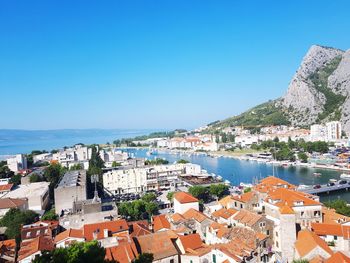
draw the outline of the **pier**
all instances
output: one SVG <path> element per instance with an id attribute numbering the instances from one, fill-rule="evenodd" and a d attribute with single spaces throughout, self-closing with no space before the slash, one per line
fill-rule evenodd
<path id="1" fill-rule="evenodd" d="M 326 185 L 328 184 L 323 185 L 322 184 L 320 188 L 314 188 L 314 186 L 312 186 L 305 188 L 299 188 L 298 190 L 305 193 L 312 194 L 319 194 L 328 193 L 336 191 L 348 191 L 350 188 L 350 181 L 348 180 L 342 180 L 348 182 L 344 184 L 339 184 L 339 182 L 334 183 L 334 185 L 332 186 Z"/>

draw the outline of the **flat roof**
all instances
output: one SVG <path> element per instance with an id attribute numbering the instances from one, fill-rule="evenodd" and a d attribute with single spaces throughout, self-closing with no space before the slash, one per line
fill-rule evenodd
<path id="1" fill-rule="evenodd" d="M 48 190 L 49 186 L 49 182 L 36 182 L 34 183 L 20 185 L 16 188 L 13 190 L 2 196 L 2 198 L 9 198 L 7 197 L 14 198 L 26 198 L 34 196 L 43 196 Z"/>
<path id="2" fill-rule="evenodd" d="M 66 172 L 61 180 L 58 185 L 57 188 L 68 187 L 72 187 L 86 184 L 86 171 L 84 170 L 79 170 L 77 171 L 70 171 Z"/>

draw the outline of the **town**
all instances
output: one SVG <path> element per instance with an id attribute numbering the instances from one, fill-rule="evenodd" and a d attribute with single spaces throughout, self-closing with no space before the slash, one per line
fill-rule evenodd
<path id="1" fill-rule="evenodd" d="M 300 148 L 293 161 L 310 164 L 315 157 L 330 156 L 336 160 L 347 154 L 347 139 L 342 136 L 340 122 L 332 122 L 325 125 L 311 126 L 310 131 L 286 126 L 261 127 L 258 134 L 242 127 L 226 128 L 215 134 L 200 133 L 204 128 L 189 132 L 184 132 L 168 137 L 143 138 L 143 140 L 127 139 L 126 144 L 148 149 L 149 158 L 134 157 L 122 145 L 125 141 L 102 145 L 87 145 L 79 144 L 50 152 L 34 151 L 30 154 L 18 154 L 1 162 L 0 203 L 1 259 L 6 262 L 40 262 L 46 257 L 64 256 L 63 251 L 67 250 L 65 256 L 69 257 L 69 249 L 84 249 L 86 256 L 96 257 L 97 262 L 167 262 L 172 263 L 215 262 L 298 262 L 303 259 L 309 262 L 350 262 L 350 219 L 344 211 L 321 203 L 319 197 L 306 189 L 272 175 L 247 185 L 234 186 L 228 181 L 207 172 L 199 165 L 180 158 L 175 164 L 158 157 L 155 151 L 183 151 L 187 153 L 216 155 L 223 152 L 220 147 L 230 153 L 230 146 L 237 148 L 255 149 L 257 154 L 245 154 L 244 157 L 274 161 L 278 155 L 276 144 L 295 142 L 293 149 L 297 148 L 300 141 L 326 143 L 326 148 L 319 152 L 313 149 L 310 153 L 305 149 L 306 160 L 300 160 Z M 256 151 L 267 141 L 274 142 L 263 154 Z M 350 184 L 347 177 L 332 185 L 345 183 L 343 188 L 349 190 Z M 344 170 L 348 159 L 343 157 Z M 232 142 L 226 138 L 234 138 Z"/>

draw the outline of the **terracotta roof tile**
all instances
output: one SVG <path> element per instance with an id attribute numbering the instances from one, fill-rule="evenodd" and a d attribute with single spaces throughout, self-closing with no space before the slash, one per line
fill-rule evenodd
<path id="1" fill-rule="evenodd" d="M 186 219 L 195 219 L 196 221 L 201 223 L 202 222 L 207 219 L 210 219 L 207 216 L 200 212 L 192 208 L 188 210 L 183 214 L 183 217 Z"/>
<path id="2" fill-rule="evenodd" d="M 324 262 L 326 263 L 350 263 L 350 258 L 341 252 L 337 252 L 335 253 L 329 258 Z"/>
<path id="3" fill-rule="evenodd" d="M 28 241 L 23 241 L 21 244 L 20 249 L 18 253 L 18 260 L 22 260 L 26 258 L 39 251 L 47 250 L 50 251 L 54 249 L 54 246 L 53 241 L 50 237 L 46 236 L 40 236 Z"/>
<path id="4" fill-rule="evenodd" d="M 184 221 L 185 219 L 182 215 L 178 213 L 174 213 L 171 217 L 171 219 L 174 223 L 178 223 Z"/>
<path id="5" fill-rule="evenodd" d="M 202 247 L 203 243 L 201 239 L 199 234 L 197 232 L 196 234 L 184 235 L 185 236 L 179 235 L 179 240 L 180 238 L 181 243 L 185 250 L 186 252 L 188 249 L 192 249 L 194 250 L 199 248 Z"/>
<path id="6" fill-rule="evenodd" d="M 6 184 L 4 185 L 0 185 L 0 192 L 6 191 L 10 191 L 12 189 L 13 185 L 14 184 Z"/>
<path id="7" fill-rule="evenodd" d="M 182 204 L 187 203 L 198 202 L 198 199 L 194 197 L 190 194 L 185 192 L 176 192 L 174 195 L 174 199 L 175 199 L 180 203 Z"/>
<path id="8" fill-rule="evenodd" d="M 238 212 L 237 210 L 231 208 L 229 209 L 224 208 L 220 209 L 212 213 L 212 217 L 213 216 L 217 218 L 221 217 L 222 218 L 227 219 L 229 218 Z"/>
<path id="9" fill-rule="evenodd" d="M 104 230 L 107 229 L 112 235 L 116 233 L 129 230 L 126 220 L 122 219 L 121 220 L 111 221 L 104 222 L 91 224 L 87 224 L 83 226 L 83 233 L 86 240 L 89 241 L 94 240 L 94 232 L 98 240 L 104 238 Z"/>
<path id="10" fill-rule="evenodd" d="M 323 223 L 332 224 L 340 224 L 348 222 L 350 222 L 350 217 L 345 216 L 338 213 L 336 213 L 335 209 L 325 208 L 327 207 L 322 207 L 322 213 Z"/>
<path id="11" fill-rule="evenodd" d="M 350 226 L 343 225 L 337 224 L 314 223 L 313 224 L 312 222 L 311 226 L 313 230 L 317 235 L 322 236 L 326 235 L 341 236 L 345 238 L 343 239 L 350 239 Z"/>
<path id="12" fill-rule="evenodd" d="M 144 253 L 152 253 L 155 261 L 158 260 L 172 256 L 177 255 L 178 255 L 178 252 L 173 243 L 172 240 L 177 238 L 177 236 L 173 231 L 169 230 L 168 231 L 164 231 L 158 232 L 152 234 L 146 235 L 141 236 L 136 238 L 138 244 L 139 244 L 141 252 Z"/>
<path id="13" fill-rule="evenodd" d="M 132 240 L 129 242 L 125 241 L 118 244 L 118 246 L 106 248 L 106 254 L 105 259 L 109 260 L 110 261 L 114 261 L 120 263 L 127 263 L 131 262 L 137 258 L 138 257 L 138 253 L 134 242 Z"/>
<path id="14" fill-rule="evenodd" d="M 55 238 L 55 243 L 61 242 L 63 240 L 70 238 L 84 238 L 83 233 L 84 232 L 80 229 L 68 229 L 58 234 Z"/>
<path id="15" fill-rule="evenodd" d="M 233 218 L 233 219 L 243 224 L 245 224 L 249 226 L 253 226 L 256 223 L 261 219 L 263 218 L 262 216 L 244 209 L 241 209 Z"/>
<path id="16" fill-rule="evenodd" d="M 23 206 L 26 202 L 27 204 L 27 199 L 9 198 L 1 198 L 0 201 L 0 209 L 17 208 Z"/>
<path id="17" fill-rule="evenodd" d="M 154 232 L 156 232 L 163 229 L 170 229 L 170 224 L 165 215 L 163 213 L 162 215 L 154 216 L 153 217 L 153 228 Z"/>
<path id="18" fill-rule="evenodd" d="M 298 233 L 298 237 L 296 242 L 295 243 L 295 247 L 300 257 L 304 257 L 305 256 L 317 247 L 319 247 L 324 250 L 324 251 L 330 255 L 334 254 L 325 241 L 315 234 L 315 233 L 308 230 L 302 230 Z"/>

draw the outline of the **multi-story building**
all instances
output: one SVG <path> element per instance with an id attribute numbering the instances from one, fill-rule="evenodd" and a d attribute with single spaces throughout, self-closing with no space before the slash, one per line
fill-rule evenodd
<path id="1" fill-rule="evenodd" d="M 78 144 L 71 148 L 69 148 L 62 150 L 57 153 L 53 154 L 52 159 L 57 161 L 63 166 L 69 168 L 73 165 L 78 164 L 82 164 L 84 169 L 88 169 L 89 160 L 90 160 L 92 152 L 92 149 L 82 145 Z"/>
<path id="2" fill-rule="evenodd" d="M 189 174 L 200 174 L 201 170 L 200 165 L 190 164 L 174 164 L 170 165 L 160 165 L 149 167 L 126 169 L 117 169 L 106 172 L 103 176 L 103 183 L 105 188 L 114 194 L 131 193 L 139 193 L 150 190 L 170 189 L 172 185 L 177 181 L 180 175 Z"/>
<path id="3" fill-rule="evenodd" d="M 326 123 L 327 133 L 327 141 L 335 141 L 341 139 L 341 122 L 339 121 L 334 121 Z"/>
<path id="4" fill-rule="evenodd" d="M 73 209 L 73 203 L 77 201 L 82 201 L 87 199 L 86 171 L 82 170 L 77 171 L 70 171 L 65 174 L 58 185 L 54 191 L 55 195 L 55 210 L 57 214 L 61 214 L 62 211 L 66 210 L 68 211 Z"/>
<path id="5" fill-rule="evenodd" d="M 10 170 L 16 173 L 20 171 L 20 170 L 24 170 L 27 169 L 27 161 L 26 157 L 22 154 L 18 154 L 12 157 L 7 159 L 7 165 Z"/>
<path id="6" fill-rule="evenodd" d="M 313 141 L 325 141 L 327 138 L 327 130 L 325 126 L 320 124 L 314 124 L 316 125 L 311 125 L 310 130 L 310 140 Z"/>

